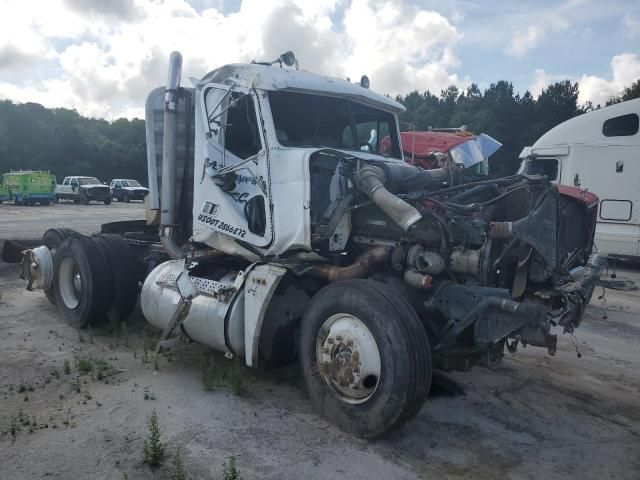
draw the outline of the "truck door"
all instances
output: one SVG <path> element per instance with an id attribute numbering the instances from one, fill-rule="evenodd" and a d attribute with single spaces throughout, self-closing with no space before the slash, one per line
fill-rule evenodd
<path id="1" fill-rule="evenodd" d="M 205 132 L 196 132 L 196 157 L 194 179 L 194 230 L 208 229 L 219 232 L 258 247 L 266 247 L 272 242 L 272 220 L 270 196 L 269 162 L 258 102 L 253 93 L 247 89 L 235 88 L 217 84 L 208 84 L 199 89 L 197 101 L 201 115 L 198 124 Z M 207 142 L 198 142 L 198 138 L 204 138 Z"/>

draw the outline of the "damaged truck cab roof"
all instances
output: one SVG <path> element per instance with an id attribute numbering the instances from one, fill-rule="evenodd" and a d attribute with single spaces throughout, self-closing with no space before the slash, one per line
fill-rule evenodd
<path id="1" fill-rule="evenodd" d="M 284 91 L 344 97 L 388 111 L 398 113 L 405 111 L 404 106 L 390 98 L 372 91 L 356 83 L 333 77 L 320 75 L 307 71 L 286 69 L 268 65 L 258 64 L 229 64 L 216 69 L 208 73 L 200 80 L 195 82 L 196 89 L 210 83 L 215 83 L 233 86 L 271 91 Z"/>

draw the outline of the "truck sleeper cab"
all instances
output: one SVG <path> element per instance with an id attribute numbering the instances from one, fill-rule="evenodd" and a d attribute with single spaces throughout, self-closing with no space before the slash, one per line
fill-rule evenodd
<path id="1" fill-rule="evenodd" d="M 397 116 L 403 106 L 358 84 L 268 64 L 234 64 L 215 69 L 189 88 L 180 87 L 181 55 L 172 53 L 167 86 L 151 91 L 146 104 L 148 170 L 149 174 L 148 224 L 157 228 L 157 237 L 149 238 L 146 228 L 117 237 L 114 225 L 103 225 L 103 234 L 91 238 L 59 230 L 47 232 L 45 246 L 26 251 L 22 272 L 30 287 L 49 290 L 65 319 L 80 327 L 113 314 L 126 317 L 132 309 L 131 294 L 139 280 L 143 283 L 140 301 L 145 318 L 162 331 L 158 349 L 173 335 L 181 335 L 241 359 L 248 365 L 273 367 L 298 360 L 311 399 L 322 415 L 341 428 L 363 438 L 377 438 L 407 423 L 419 412 L 428 395 L 433 368 L 465 371 L 483 358 L 500 359 L 505 345 L 514 352 L 519 343 L 541 346 L 555 353 L 554 325 L 570 332 L 577 326 L 602 267 L 602 258 L 591 254 L 597 197 L 571 189 L 561 190 L 541 177 L 518 176 L 464 183 L 460 165 L 426 171 L 403 162 Z M 278 61 L 294 66 L 293 54 L 286 52 Z M 390 142 L 383 154 L 379 142 L 387 136 Z M 130 284 L 108 279 L 130 279 Z"/>
<path id="2" fill-rule="evenodd" d="M 640 179 L 640 132 L 640 98 L 616 104 L 575 117 L 555 127 L 538 139 L 532 147 L 525 147 L 520 156 L 522 160 L 521 172 L 543 175 L 554 183 L 571 186 L 576 186 L 594 193 L 600 197 L 595 240 L 598 250 L 610 255 L 637 260 L 640 256 L 640 191 L 637 186 Z"/>

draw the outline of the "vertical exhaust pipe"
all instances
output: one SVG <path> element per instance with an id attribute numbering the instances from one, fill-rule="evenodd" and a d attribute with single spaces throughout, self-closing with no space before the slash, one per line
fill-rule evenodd
<path id="1" fill-rule="evenodd" d="M 164 249 L 172 259 L 179 259 L 183 257 L 183 251 L 171 235 L 175 225 L 175 194 L 176 172 L 177 140 L 177 120 L 178 92 L 180 85 L 182 62 L 182 57 L 179 52 L 175 51 L 170 55 L 168 76 L 165 97 L 163 140 L 162 173 L 161 198 L 160 239 Z"/>

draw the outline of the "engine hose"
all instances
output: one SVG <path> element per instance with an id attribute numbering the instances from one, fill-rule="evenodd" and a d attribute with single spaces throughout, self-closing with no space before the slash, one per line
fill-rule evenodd
<path id="1" fill-rule="evenodd" d="M 390 192 L 385 188 L 386 176 L 384 172 L 380 167 L 372 166 L 365 166 L 357 171 L 355 175 L 356 184 L 357 188 L 372 199 L 375 204 L 379 207 L 397 224 L 406 231 L 417 222 L 423 218 L 417 209 L 411 205 Z"/>
<path id="2" fill-rule="evenodd" d="M 345 267 L 324 264 L 315 266 L 307 271 L 308 274 L 325 279 L 330 282 L 342 280 L 361 278 L 368 273 L 372 266 L 383 261 L 389 257 L 392 248 L 385 246 L 381 246 L 372 248 L 359 256 L 353 264 Z"/>

